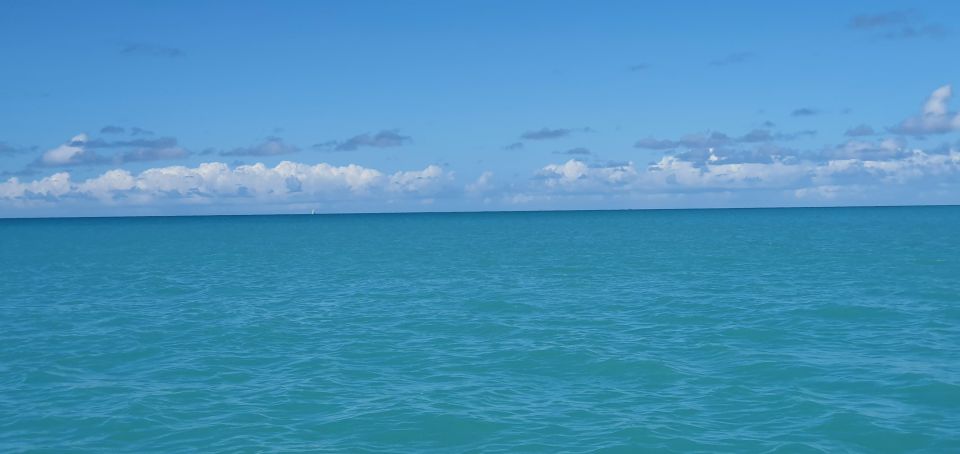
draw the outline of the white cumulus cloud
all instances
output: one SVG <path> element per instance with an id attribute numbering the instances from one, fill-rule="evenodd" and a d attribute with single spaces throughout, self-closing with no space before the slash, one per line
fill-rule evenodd
<path id="1" fill-rule="evenodd" d="M 433 196 L 444 190 L 454 175 L 433 164 L 421 170 L 401 171 L 388 175 L 378 170 L 353 164 L 338 166 L 322 163 L 315 165 L 284 161 L 271 168 L 261 163 L 233 167 L 221 162 L 202 163 L 195 167 L 177 166 L 151 168 L 135 174 L 123 169 L 113 169 L 92 178 L 80 181 L 73 181 L 69 173 L 63 172 L 32 181 L 22 181 L 15 177 L 0 183 L 0 202 L 15 203 L 41 203 L 67 199 L 87 199 L 112 204 L 146 204 L 160 200 L 188 203 L 212 203 L 229 199 L 243 198 L 266 202 L 316 201 L 335 198 L 420 197 Z"/>
<path id="2" fill-rule="evenodd" d="M 637 166 L 634 162 L 602 165 L 592 165 L 578 159 L 545 166 L 537 173 L 536 184 L 526 196 L 552 194 L 658 194 L 755 190 L 793 191 L 796 196 L 808 197 L 814 194 L 835 196 L 846 188 L 858 191 L 871 187 L 895 187 L 910 184 L 915 186 L 943 184 L 956 184 L 960 173 L 960 150 L 953 149 L 946 152 L 930 153 L 915 149 L 892 154 L 874 154 L 858 157 L 845 156 L 827 160 L 809 159 L 772 160 L 768 162 L 725 163 L 718 160 L 693 161 L 669 155 L 646 167 Z"/>
<path id="3" fill-rule="evenodd" d="M 907 119 L 891 130 L 906 134 L 937 134 L 960 131 L 960 113 L 949 111 L 948 104 L 952 96 L 952 85 L 945 85 L 935 90 L 928 98 L 923 107 L 921 114 Z"/>
<path id="4" fill-rule="evenodd" d="M 85 149 L 84 146 L 88 140 L 87 134 L 80 134 L 75 136 L 68 142 L 46 152 L 40 157 L 40 162 L 45 165 L 53 166 L 75 164 L 79 163 L 91 157 Z"/>

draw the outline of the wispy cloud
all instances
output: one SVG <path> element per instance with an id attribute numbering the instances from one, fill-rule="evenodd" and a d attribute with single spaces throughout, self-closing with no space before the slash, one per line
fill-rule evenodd
<path id="1" fill-rule="evenodd" d="M 0 156 L 6 155 L 10 155 L 35 151 L 37 147 L 26 147 L 13 145 L 4 141 L 0 141 Z"/>
<path id="2" fill-rule="evenodd" d="M 465 191 L 469 194 L 481 194 L 490 191 L 493 187 L 492 181 L 494 176 L 493 172 L 488 171 L 484 171 L 477 179 L 465 186 Z"/>
<path id="3" fill-rule="evenodd" d="M 179 58 L 185 56 L 185 52 L 181 49 L 172 47 L 167 47 L 144 43 L 136 43 L 134 44 L 129 44 L 121 48 L 120 52 L 125 55 L 138 56 L 143 56 L 167 58 Z"/>
<path id="4" fill-rule="evenodd" d="M 554 154 L 568 155 L 575 156 L 584 156 L 593 155 L 592 151 L 587 148 L 583 147 L 578 147 L 560 151 L 555 151 Z"/>
<path id="5" fill-rule="evenodd" d="M 943 36 L 947 33 L 947 29 L 939 24 L 927 21 L 920 13 L 914 10 L 899 10 L 853 16 L 847 25 L 850 29 L 868 32 L 885 39 L 905 39 L 925 37 L 933 37 L 938 38 Z"/>
<path id="6" fill-rule="evenodd" d="M 523 149 L 525 145 L 521 142 L 515 142 L 510 144 L 503 147 L 503 149 L 508 150 L 516 150 Z"/>
<path id="7" fill-rule="evenodd" d="M 276 137 L 268 137 L 265 141 L 249 147 L 240 147 L 218 153 L 223 156 L 274 156 L 299 152 L 299 148 L 284 142 L 282 138 Z"/>
<path id="8" fill-rule="evenodd" d="M 627 67 L 627 70 L 633 72 L 638 72 L 647 70 L 651 68 L 651 65 L 646 63 L 637 63 L 639 64 L 634 64 Z"/>
<path id="9" fill-rule="evenodd" d="M 868 136 L 876 134 L 875 130 L 868 125 L 864 124 L 860 124 L 860 125 L 847 129 L 844 134 L 845 136 L 850 137 Z"/>
<path id="10" fill-rule="evenodd" d="M 107 125 L 100 129 L 100 134 L 121 134 L 125 133 L 125 128 L 119 126 Z"/>
<path id="11" fill-rule="evenodd" d="M 559 129 L 541 128 L 543 129 L 529 131 L 522 133 L 520 138 L 524 140 L 539 140 L 554 139 L 568 136 L 573 131 L 570 129 L 557 128 Z"/>
<path id="12" fill-rule="evenodd" d="M 543 140 L 556 139 L 566 137 L 576 132 L 583 132 L 590 131 L 590 128 L 547 128 L 545 127 L 540 129 L 527 131 L 521 134 L 520 139 L 523 140 Z"/>
<path id="13" fill-rule="evenodd" d="M 126 127 L 114 125 L 108 125 L 101 128 L 99 132 L 102 134 L 124 134 L 128 132 L 131 136 L 146 135 L 153 135 L 153 132 L 139 127 L 130 127 L 128 131 Z"/>
<path id="14" fill-rule="evenodd" d="M 913 22 L 918 18 L 916 11 L 892 11 L 870 14 L 863 14 L 855 16 L 849 21 L 849 27 L 855 29 L 869 29 L 884 28 L 894 26 L 899 26 Z"/>
<path id="15" fill-rule="evenodd" d="M 394 129 L 390 130 L 382 130 L 374 134 L 366 133 L 357 135 L 343 141 L 331 141 L 315 144 L 312 148 L 320 150 L 349 151 L 354 151 L 363 148 L 379 148 L 400 147 L 410 143 L 413 141 L 412 137 L 401 134 L 399 130 Z"/>
<path id="16" fill-rule="evenodd" d="M 115 156 L 112 161 L 119 164 L 134 162 L 144 162 L 168 160 L 181 159 L 189 156 L 190 152 L 180 147 L 174 146 L 165 148 L 144 148 L 125 151 Z"/>
<path id="17" fill-rule="evenodd" d="M 84 146 L 91 149 L 110 148 L 148 148 L 152 149 L 176 147 L 178 143 L 177 139 L 173 137 L 160 137 L 155 139 L 146 139 L 142 138 L 125 140 L 106 140 L 99 138 L 89 139 L 84 142 Z"/>
<path id="18" fill-rule="evenodd" d="M 736 52 L 714 59 L 709 62 L 709 65 L 721 67 L 745 63 L 756 58 L 755 54 L 751 52 Z"/>
<path id="19" fill-rule="evenodd" d="M 804 108 L 799 108 L 792 111 L 790 115 L 795 117 L 808 116 L 814 116 L 820 114 L 820 110 L 808 107 L 802 107 Z"/>
<path id="20" fill-rule="evenodd" d="M 646 138 L 638 140 L 633 147 L 656 150 L 667 150 L 681 148 L 716 148 L 735 145 L 761 143 L 777 141 L 787 141 L 815 135 L 817 131 L 807 130 L 791 133 L 774 132 L 768 129 L 754 129 L 740 136 L 731 136 L 725 133 L 717 131 L 689 134 L 677 139 L 666 139 Z"/>
<path id="21" fill-rule="evenodd" d="M 858 139 L 854 139 L 832 147 L 826 147 L 818 153 L 813 154 L 822 162 L 833 160 L 839 160 L 854 159 L 879 161 L 896 159 L 900 159 L 910 155 L 913 151 L 908 148 L 906 141 L 901 138 L 887 138 L 877 141 Z"/>
<path id="22" fill-rule="evenodd" d="M 676 148 L 682 145 L 683 140 L 657 139 L 652 137 L 648 137 L 639 140 L 634 143 L 635 148 L 658 150 L 666 150 Z M 724 134 L 725 140 L 727 138 Z"/>

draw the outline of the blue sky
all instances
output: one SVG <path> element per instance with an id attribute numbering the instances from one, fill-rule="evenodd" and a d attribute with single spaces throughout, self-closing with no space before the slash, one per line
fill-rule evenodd
<path id="1" fill-rule="evenodd" d="M 639 2 L 292 2 L 73 2 L 5 1 L 0 30 L 0 217 L 100 215 L 645 208 L 922 204 L 960 203 L 960 101 L 950 99 L 960 80 L 960 2 L 674 2 L 648 6 Z"/>

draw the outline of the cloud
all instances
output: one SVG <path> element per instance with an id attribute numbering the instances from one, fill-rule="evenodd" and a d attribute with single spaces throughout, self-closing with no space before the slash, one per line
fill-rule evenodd
<path id="1" fill-rule="evenodd" d="M 640 170 L 631 162 L 625 165 L 609 166 L 592 166 L 580 160 L 570 159 L 564 163 L 558 164 L 551 164 L 544 167 L 536 174 L 537 181 L 548 189 L 558 189 L 562 191 L 572 191 L 593 190 L 618 187 L 622 188 L 629 187 L 640 178 Z"/>
<path id="2" fill-rule="evenodd" d="M 741 137 L 740 141 L 745 143 L 764 142 L 775 140 L 774 134 L 768 129 L 753 129 Z"/>
<path id="3" fill-rule="evenodd" d="M 870 14 L 863 14 L 855 16 L 851 19 L 848 25 L 850 29 L 858 30 L 872 33 L 879 37 L 887 39 L 905 39 L 925 37 L 933 37 L 938 38 L 947 34 L 947 29 L 936 23 L 927 22 L 920 14 L 913 10 L 901 10 Z"/>
<path id="4" fill-rule="evenodd" d="M 100 134 L 123 134 L 127 132 L 127 129 L 121 126 L 107 125 L 100 129 Z M 137 127 L 131 127 L 129 130 L 130 135 L 134 136 L 141 135 L 153 135 L 153 132 L 148 130 Z"/>
<path id="5" fill-rule="evenodd" d="M 903 25 L 914 21 L 918 15 L 913 11 L 892 11 L 883 13 L 869 14 L 863 14 L 855 16 L 849 21 L 849 27 L 855 29 L 872 29 Z"/>
<path id="6" fill-rule="evenodd" d="M 663 139 L 657 139 L 650 137 L 636 141 L 634 145 L 635 148 L 639 148 L 657 150 L 664 150 L 676 148 L 681 146 L 679 141 Z"/>
<path id="7" fill-rule="evenodd" d="M 69 174 L 65 172 L 60 172 L 41 179 L 21 183 L 18 178 L 14 177 L 0 184 L 0 200 L 12 201 L 33 198 L 56 198 L 62 196 L 71 192 L 72 187 Z"/>
<path id="8" fill-rule="evenodd" d="M 927 99 L 920 114 L 905 120 L 898 125 L 889 129 L 895 133 L 920 135 L 929 134 L 942 134 L 960 130 L 960 113 L 949 111 L 948 104 L 952 96 L 952 85 L 945 85 L 935 90 Z"/>
<path id="9" fill-rule="evenodd" d="M 397 147 L 402 146 L 412 141 L 412 137 L 401 135 L 397 130 L 384 130 L 373 135 L 363 134 L 353 137 L 342 143 L 337 146 L 337 150 L 345 150 L 349 151 L 364 147 L 384 148 L 389 147 Z"/>
<path id="10" fill-rule="evenodd" d="M 878 141 L 851 140 L 836 146 L 824 148 L 820 150 L 803 150 L 785 147 L 772 142 L 764 142 L 757 144 L 749 144 L 742 142 L 731 143 L 739 146 L 679 148 L 683 151 L 667 154 L 680 160 L 690 163 L 695 167 L 703 167 L 707 165 L 760 163 L 765 164 L 779 163 L 794 164 L 800 162 L 822 163 L 838 159 L 866 159 L 870 160 L 895 159 L 908 155 L 911 151 L 908 147 L 906 141 L 900 138 L 889 138 Z M 937 150 L 932 153 L 945 153 L 947 148 Z"/>
<path id="11" fill-rule="evenodd" d="M 878 141 L 851 140 L 831 148 L 825 149 L 818 154 L 822 160 L 853 159 L 879 160 L 888 159 L 896 159 L 909 155 L 912 151 L 908 149 L 906 141 L 900 138 L 888 138 Z"/>
<path id="12" fill-rule="evenodd" d="M 10 144 L 6 142 L 0 141 L 0 156 L 18 154 L 33 151 L 37 148 L 35 147 L 27 147 L 17 146 Z"/>
<path id="13" fill-rule="evenodd" d="M 125 128 L 118 126 L 107 125 L 100 129 L 100 134 L 122 134 L 125 132 Z"/>
<path id="14" fill-rule="evenodd" d="M 778 146 L 771 144 L 765 144 L 749 148 L 702 148 L 690 149 L 671 155 L 698 166 L 709 164 L 731 164 L 754 163 L 791 162 L 798 159 L 802 152 L 792 149 Z"/>
<path id="15" fill-rule="evenodd" d="M 445 171 L 437 165 L 430 165 L 424 169 L 417 171 L 405 171 L 397 172 L 389 176 L 387 180 L 388 184 L 385 189 L 392 192 L 398 192 L 410 194 L 422 194 L 432 193 L 444 184 L 453 180 L 453 174 Z"/>
<path id="16" fill-rule="evenodd" d="M 647 70 L 651 68 L 651 65 L 644 63 L 638 63 L 640 64 L 636 64 L 628 66 L 627 69 L 628 71 L 635 72 L 643 71 Z"/>
<path id="17" fill-rule="evenodd" d="M 350 138 L 342 142 L 336 141 L 331 141 L 315 144 L 312 148 L 319 150 L 352 151 L 367 147 L 374 148 L 378 148 L 399 147 L 408 144 L 413 141 L 412 137 L 400 134 L 398 130 L 394 129 L 392 130 L 383 130 L 374 134 L 365 133 Z"/>
<path id="18" fill-rule="evenodd" d="M 101 139 L 90 139 L 84 142 L 84 146 L 88 148 L 98 149 L 117 148 L 128 148 L 132 147 L 141 148 L 168 148 L 177 146 L 177 139 L 172 137 L 161 137 L 154 139 L 136 139 L 109 141 Z"/>
<path id="19" fill-rule="evenodd" d="M 820 111 L 813 108 L 806 107 L 802 108 L 799 108 L 792 111 L 790 115 L 795 117 L 806 116 L 810 116 L 819 115 Z"/>
<path id="20" fill-rule="evenodd" d="M 941 38 L 947 34 L 947 29 L 939 24 L 925 24 L 925 25 L 913 27 L 904 27 L 897 30 L 892 30 L 883 34 L 882 37 L 888 39 L 905 39 L 925 37 Z"/>
<path id="21" fill-rule="evenodd" d="M 515 142 L 510 144 L 503 147 L 503 149 L 508 150 L 516 150 L 523 149 L 525 145 L 521 142 Z"/>
<path id="22" fill-rule="evenodd" d="M 260 210 L 272 206 L 310 206 L 383 207 L 402 199 L 419 203 L 461 195 L 467 200 L 513 204 L 552 200 L 621 200 L 630 207 L 630 200 L 662 196 L 675 201 L 679 197 L 696 197 L 701 205 L 712 198 L 736 194 L 775 204 L 803 204 L 826 200 L 849 200 L 855 196 L 868 203 L 879 200 L 871 194 L 900 190 L 898 200 L 909 202 L 924 193 L 948 194 L 947 200 L 956 200 L 960 171 L 960 149 L 953 147 L 933 150 L 909 149 L 902 137 L 877 141 L 852 141 L 818 152 L 799 152 L 767 144 L 747 150 L 716 149 L 667 154 L 646 165 L 630 162 L 591 163 L 574 158 L 540 167 L 525 184 L 493 185 L 493 173 L 485 172 L 468 184 L 456 186 L 453 172 L 436 165 L 390 173 L 353 164 L 338 167 L 324 163 L 314 165 L 285 161 L 271 168 L 261 163 L 232 166 L 218 161 L 191 166 L 156 167 L 137 173 L 117 167 L 90 178 L 74 180 L 69 172 L 59 172 L 43 177 L 13 177 L 0 182 L 0 208 L 85 206 L 90 207 L 204 207 L 208 213 L 230 205 L 245 210 Z M 64 145 L 78 147 L 83 141 L 78 139 Z"/>
<path id="23" fill-rule="evenodd" d="M 29 165 L 36 167 L 65 167 L 116 164 L 185 158 L 190 155 L 188 151 L 178 146 L 176 139 L 171 137 L 163 137 L 155 139 L 139 139 L 112 141 L 100 139 L 91 139 L 85 134 L 78 134 L 65 143 L 47 151 Z M 115 149 L 118 148 L 127 149 L 110 155 L 102 155 L 96 152 L 97 149 Z"/>
<path id="24" fill-rule="evenodd" d="M 769 190 L 784 191 L 792 197 L 809 196 L 818 192 L 818 188 L 827 188 L 834 194 L 847 188 L 884 187 L 911 183 L 925 185 L 954 184 L 960 173 L 960 150 L 954 149 L 944 153 L 930 153 L 919 150 L 910 150 L 894 155 L 838 158 L 821 161 L 805 159 L 772 159 L 766 162 L 726 162 L 720 158 L 697 162 L 678 156 L 666 156 L 644 168 L 632 162 L 609 165 L 593 165 L 573 159 L 557 164 L 549 164 L 536 173 L 531 190 L 557 194 L 624 194 L 685 193 L 707 191 L 752 191 Z"/>
<path id="25" fill-rule="evenodd" d="M 465 192 L 472 194 L 476 194 L 486 192 L 492 189 L 492 180 L 494 175 L 493 172 L 488 171 L 484 171 L 475 181 L 465 186 Z"/>
<path id="26" fill-rule="evenodd" d="M 815 135 L 817 131 L 805 130 L 794 133 L 776 133 L 768 129 L 754 129 L 741 136 L 732 137 L 722 132 L 696 133 L 686 135 L 676 140 L 648 138 L 638 140 L 633 147 L 656 150 L 667 150 L 681 148 L 714 148 L 742 144 L 762 143 L 776 141 L 788 141 L 807 136 Z"/>
<path id="27" fill-rule="evenodd" d="M 318 150 L 330 150 L 334 148 L 338 143 L 338 141 L 332 140 L 312 145 L 311 148 Z"/>
<path id="28" fill-rule="evenodd" d="M 242 147 L 227 151 L 223 151 L 218 154 L 224 156 L 273 156 L 294 153 L 300 151 L 297 147 L 285 143 L 282 138 L 276 137 L 268 137 L 265 141 L 250 147 Z"/>
<path id="29" fill-rule="evenodd" d="M 708 65 L 721 67 L 745 63 L 755 58 L 754 54 L 750 52 L 736 52 L 710 61 Z"/>
<path id="30" fill-rule="evenodd" d="M 165 148 L 144 148 L 127 151 L 114 156 L 113 161 L 115 163 L 145 162 L 154 161 L 180 159 L 190 156 L 190 152 L 180 147 L 173 146 Z"/>
<path id="31" fill-rule="evenodd" d="M 633 144 L 637 148 L 641 148 L 659 150 L 663 150 L 679 148 L 700 148 L 719 147 L 735 143 L 734 139 L 724 133 L 715 131 L 708 133 L 698 133 L 686 135 L 677 140 L 663 140 L 651 138 L 642 139 Z"/>
<path id="32" fill-rule="evenodd" d="M 776 135 L 775 138 L 779 140 L 791 140 L 798 139 L 806 137 L 812 137 L 817 135 L 817 130 L 806 129 L 808 130 L 803 130 L 793 133 L 781 133 Z"/>
<path id="33" fill-rule="evenodd" d="M 575 132 L 584 131 L 589 131 L 589 128 L 576 129 L 564 128 L 545 128 L 547 127 L 536 130 L 526 131 L 520 135 L 521 140 L 546 140 L 566 137 Z"/>
<path id="34" fill-rule="evenodd" d="M 34 163 L 34 165 L 50 167 L 61 166 L 91 165 L 105 163 L 109 161 L 105 158 L 98 155 L 93 151 L 87 150 L 86 145 L 90 138 L 85 134 L 80 134 L 75 136 L 68 142 L 45 152 Z"/>
<path id="35" fill-rule="evenodd" d="M 130 44 L 121 48 L 121 53 L 125 55 L 131 55 L 155 57 L 170 58 L 177 58 L 185 56 L 185 52 L 178 48 L 157 46 L 155 45 L 143 43 L 139 43 L 137 44 Z"/>
<path id="36" fill-rule="evenodd" d="M 844 134 L 845 136 L 850 137 L 868 136 L 876 134 L 874 129 L 868 125 L 864 124 L 861 124 L 857 126 L 846 130 Z"/>
<path id="37" fill-rule="evenodd" d="M 417 197 L 435 195 L 447 189 L 454 175 L 433 164 L 421 170 L 400 171 L 390 174 L 353 164 L 338 167 L 324 163 L 313 165 L 284 161 L 271 168 L 261 163 L 233 167 L 221 162 L 204 163 L 194 167 L 176 166 L 147 169 L 137 174 L 121 169 L 114 169 L 92 178 L 75 182 L 67 171 L 36 180 L 23 182 L 15 177 L 0 183 L 0 201 L 19 203 L 38 202 L 54 203 L 58 201 L 84 199 L 110 204 L 141 205 L 162 201 L 193 204 L 211 204 L 241 198 L 272 202 L 315 201 L 319 199 Z"/>
<path id="38" fill-rule="evenodd" d="M 577 147 L 562 151 L 555 151 L 554 154 L 556 154 L 582 156 L 592 155 L 593 153 L 588 149 L 584 147 Z"/>

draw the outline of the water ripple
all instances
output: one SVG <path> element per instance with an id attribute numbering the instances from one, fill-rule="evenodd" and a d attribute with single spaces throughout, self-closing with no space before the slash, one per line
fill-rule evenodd
<path id="1" fill-rule="evenodd" d="M 937 208 L 395 215 L 0 221 L 0 451 L 142 452 L 146 451 L 475 452 L 960 452 L 960 239 L 960 208 Z"/>

